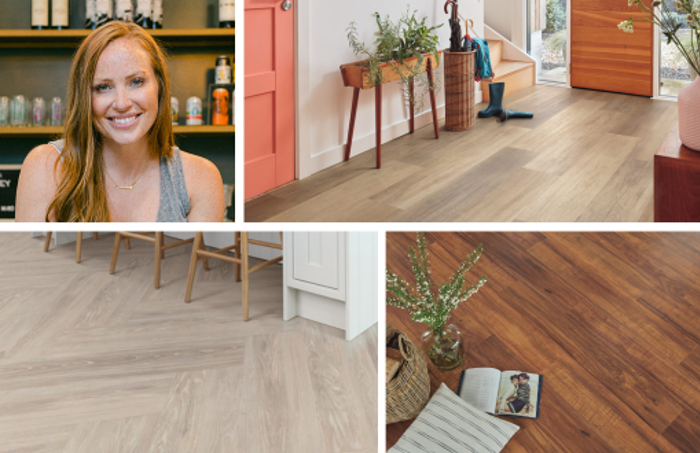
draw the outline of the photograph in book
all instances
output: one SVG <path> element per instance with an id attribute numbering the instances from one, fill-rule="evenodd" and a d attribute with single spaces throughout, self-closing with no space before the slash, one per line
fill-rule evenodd
<path id="1" fill-rule="evenodd" d="M 502 371 L 492 368 L 473 368 L 462 371 L 457 394 L 471 404 L 485 412 L 501 416 L 513 416 L 529 418 L 539 418 L 539 410 L 542 387 L 543 377 L 537 374 L 512 370 Z"/>

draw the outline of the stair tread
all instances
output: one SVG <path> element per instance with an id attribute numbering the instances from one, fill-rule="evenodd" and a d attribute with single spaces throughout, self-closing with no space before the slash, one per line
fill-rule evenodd
<path id="1" fill-rule="evenodd" d="M 502 60 L 494 67 L 494 71 L 496 74 L 496 78 L 499 78 L 526 68 L 531 68 L 534 64 L 533 62 L 529 62 L 510 60 Z"/>

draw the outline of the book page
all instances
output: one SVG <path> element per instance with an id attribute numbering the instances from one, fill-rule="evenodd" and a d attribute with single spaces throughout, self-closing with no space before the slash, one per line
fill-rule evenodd
<path id="1" fill-rule="evenodd" d="M 528 373 L 520 371 L 508 370 L 501 373 L 497 400 L 494 414 L 501 415 L 514 416 L 532 418 L 537 418 L 539 413 L 538 407 L 541 376 L 533 373 Z"/>
<path id="2" fill-rule="evenodd" d="M 493 414 L 498 394 L 498 387 L 501 374 L 499 370 L 492 368 L 473 368 L 465 370 L 459 396 L 480 410 Z"/>

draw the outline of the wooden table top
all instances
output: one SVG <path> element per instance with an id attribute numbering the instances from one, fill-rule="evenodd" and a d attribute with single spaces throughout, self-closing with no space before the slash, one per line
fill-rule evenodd
<path id="1" fill-rule="evenodd" d="M 457 370 L 442 372 L 430 364 L 431 394 L 443 381 L 455 392 L 461 368 L 492 367 L 504 370 L 520 370 L 544 375 L 540 415 L 538 420 L 505 418 L 521 427 L 503 452 L 546 451 L 596 452 L 621 451 L 648 452 L 696 452 L 700 443 L 700 342 L 700 236 L 696 233 L 427 233 L 433 281 L 441 284 L 479 243 L 484 243 L 484 253 L 467 280 L 472 284 L 483 274 L 489 279 L 482 289 L 454 312 L 450 321 L 460 327 L 466 344 L 465 364 Z M 387 267 L 413 283 L 407 249 L 415 243 L 416 233 L 387 233 Z M 387 306 L 387 322 L 406 333 L 417 344 L 426 327 L 412 321 L 406 312 Z M 394 444 L 413 421 L 387 425 L 387 450 Z"/>
<path id="2" fill-rule="evenodd" d="M 678 122 L 666 137 L 657 151 L 655 157 L 674 159 L 700 164 L 700 152 L 692 150 L 683 145 L 680 139 Z"/>

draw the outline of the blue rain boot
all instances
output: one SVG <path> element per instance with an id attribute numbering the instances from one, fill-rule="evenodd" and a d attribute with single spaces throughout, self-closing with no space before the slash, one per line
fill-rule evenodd
<path id="1" fill-rule="evenodd" d="M 489 88 L 490 100 L 488 108 L 484 110 L 478 112 L 478 118 L 489 118 L 493 116 L 499 115 L 502 110 L 502 103 L 504 92 L 505 86 L 505 82 L 498 82 L 489 84 Z"/>
<path id="2" fill-rule="evenodd" d="M 530 119 L 534 116 L 532 112 L 526 111 L 501 110 L 498 114 L 498 118 L 499 122 L 504 122 L 509 119 L 522 118 Z"/>

